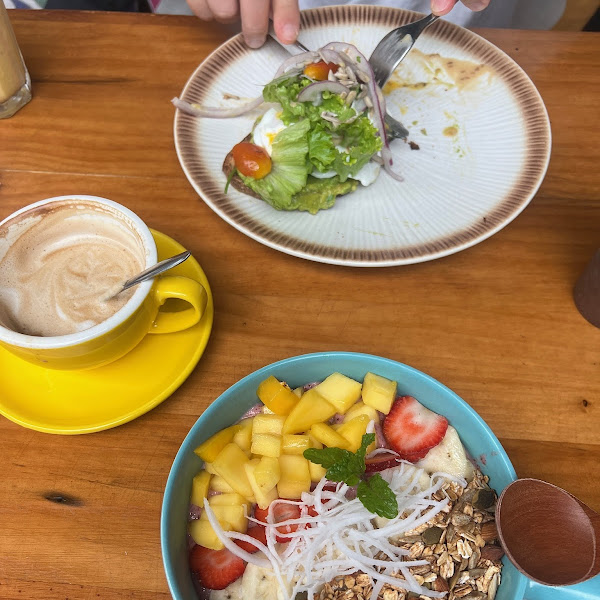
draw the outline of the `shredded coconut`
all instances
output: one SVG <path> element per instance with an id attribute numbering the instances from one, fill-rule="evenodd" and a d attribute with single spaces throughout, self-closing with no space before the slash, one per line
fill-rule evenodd
<path id="1" fill-rule="evenodd" d="M 270 569 L 274 572 L 286 600 L 293 600 L 297 593 L 306 592 L 310 600 L 317 596 L 324 584 L 341 575 L 349 575 L 359 571 L 368 575 L 372 579 L 374 599 L 385 583 L 431 598 L 442 598 L 446 593 L 433 591 L 419 585 L 408 568 L 430 564 L 425 560 L 406 560 L 408 551 L 391 543 L 389 538 L 404 534 L 427 522 L 450 505 L 449 497 L 439 500 L 433 496 L 448 479 L 466 487 L 466 481 L 444 473 L 435 473 L 429 478 L 427 489 L 422 489 L 424 471 L 403 460 L 398 466 L 380 473 L 397 497 L 399 514 L 378 528 L 373 523 L 374 515 L 365 508 L 359 499 L 347 499 L 348 486 L 340 482 L 334 490 L 325 489 L 326 484 L 332 484 L 323 478 L 311 493 L 304 492 L 300 501 L 278 499 L 270 505 L 291 504 L 300 507 L 300 517 L 275 523 L 273 511 L 269 510 L 265 529 L 267 546 L 249 536 L 235 532 L 226 532 L 221 528 L 208 503 L 205 504 L 208 519 L 217 535 L 229 550 L 247 562 Z M 291 542 L 281 545 L 276 540 L 277 528 L 286 525 L 297 526 L 296 531 L 284 534 Z M 247 553 L 234 543 L 235 538 L 254 545 L 263 553 L 263 557 Z M 381 560 L 382 554 L 390 560 Z"/>

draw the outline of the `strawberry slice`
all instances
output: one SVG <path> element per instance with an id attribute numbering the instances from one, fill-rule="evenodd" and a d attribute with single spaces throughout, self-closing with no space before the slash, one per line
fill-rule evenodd
<path id="1" fill-rule="evenodd" d="M 374 473 L 398 466 L 400 459 L 397 455 L 390 453 L 382 453 L 370 458 L 365 459 L 366 469 L 366 473 Z"/>
<path id="2" fill-rule="evenodd" d="M 190 555 L 190 567 L 192 571 L 197 577 L 201 585 L 206 588 L 213 590 L 222 590 L 243 575 L 247 563 L 226 548 L 217 551 L 196 544 L 192 549 Z"/>
<path id="3" fill-rule="evenodd" d="M 247 530 L 246 535 L 247 535 L 255 539 L 265 545 L 267 544 L 266 537 L 266 532 L 265 527 L 257 525 Z M 249 542 L 239 540 L 235 540 L 236 545 L 237 545 L 244 550 L 249 553 L 253 553 L 258 552 L 259 548 Z"/>
<path id="4" fill-rule="evenodd" d="M 273 515 L 273 519 L 274 523 L 282 522 L 291 519 L 296 519 L 300 517 L 301 513 L 300 506 L 293 504 L 288 504 L 278 503 L 276 504 L 271 504 L 268 509 L 262 509 L 256 506 L 254 512 L 254 517 L 259 520 L 265 523 L 267 522 L 267 516 L 270 510 Z M 288 524 L 276 528 L 277 533 L 276 538 L 277 542 L 284 544 L 292 540 L 285 535 L 295 532 L 298 528 L 298 524 Z"/>
<path id="5" fill-rule="evenodd" d="M 411 396 L 403 396 L 396 399 L 389 413 L 385 418 L 383 424 L 383 430 L 384 436 L 391 449 L 399 453 L 401 457 L 412 462 L 416 462 L 425 456 L 429 450 L 440 443 L 446 434 L 448 423 L 446 418 L 426 408 Z"/>

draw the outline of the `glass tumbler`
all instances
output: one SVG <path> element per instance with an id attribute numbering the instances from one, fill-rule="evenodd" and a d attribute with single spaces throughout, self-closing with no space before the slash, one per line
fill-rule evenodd
<path id="1" fill-rule="evenodd" d="M 31 81 L 13 31 L 4 2 L 0 0 L 0 119 L 10 117 L 31 100 Z"/>

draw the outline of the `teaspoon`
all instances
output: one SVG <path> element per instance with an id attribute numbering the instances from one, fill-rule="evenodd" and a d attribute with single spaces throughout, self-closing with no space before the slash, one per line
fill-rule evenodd
<path id="1" fill-rule="evenodd" d="M 138 284 L 180 264 L 192 255 L 190 251 L 186 251 L 164 260 L 149 268 L 143 271 L 134 277 L 128 280 L 122 285 L 121 289 L 109 297 L 110 300 L 122 292 Z"/>

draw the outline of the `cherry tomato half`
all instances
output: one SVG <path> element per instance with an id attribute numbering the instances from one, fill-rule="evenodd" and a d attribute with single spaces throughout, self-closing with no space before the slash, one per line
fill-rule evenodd
<path id="1" fill-rule="evenodd" d="M 271 170 L 271 158 L 265 149 L 250 142 L 240 142 L 233 147 L 232 153 L 236 168 L 239 172 L 245 176 L 251 177 L 255 179 L 260 179 L 266 176 Z"/>
<path id="2" fill-rule="evenodd" d="M 306 76 L 312 79 L 319 81 L 323 81 L 328 79 L 328 75 L 331 70 L 334 74 L 338 70 L 339 66 L 335 63 L 331 62 L 327 63 L 323 61 L 319 61 L 321 62 L 312 63 L 306 66 L 303 71 Z"/>

